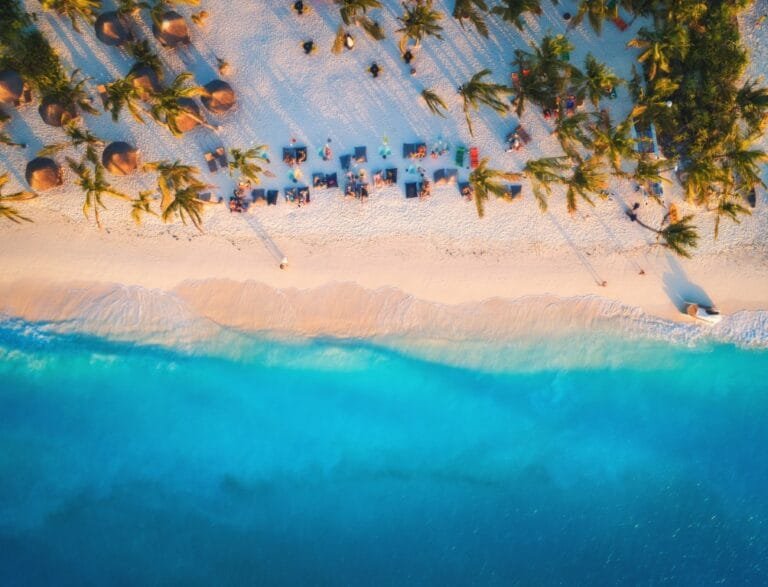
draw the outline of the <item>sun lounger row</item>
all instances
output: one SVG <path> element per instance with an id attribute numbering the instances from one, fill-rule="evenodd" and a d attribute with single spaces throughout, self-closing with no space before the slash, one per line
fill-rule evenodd
<path id="1" fill-rule="evenodd" d="M 434 181 L 436 185 L 446 185 L 453 184 L 457 183 L 458 179 L 458 169 L 439 169 L 434 172 Z"/>
<path id="2" fill-rule="evenodd" d="M 367 198 L 369 195 L 369 183 L 353 179 L 346 183 L 344 193 L 345 196 L 360 198 Z"/>
<path id="3" fill-rule="evenodd" d="M 426 157 L 427 153 L 427 147 L 425 143 L 403 143 L 403 158 L 420 159 Z"/>
<path id="4" fill-rule="evenodd" d="M 367 162 L 367 148 L 364 146 L 359 146 L 354 148 L 353 154 L 348 154 L 340 156 L 340 161 L 341 167 L 344 171 L 348 171 L 353 164 L 358 164 Z"/>
<path id="5" fill-rule="evenodd" d="M 287 148 L 283 148 L 283 161 L 288 165 L 298 165 L 306 161 L 308 154 L 306 147 L 289 147 Z"/>
<path id="6" fill-rule="evenodd" d="M 223 169 L 228 168 L 228 161 L 226 151 L 223 147 L 218 147 L 215 151 L 207 152 L 204 155 L 208 168 L 211 173 L 217 173 L 217 164 Z"/>
<path id="7" fill-rule="evenodd" d="M 253 203 L 261 203 L 266 202 L 267 205 L 276 205 L 279 193 L 278 190 L 267 190 L 259 188 L 252 190 L 251 195 L 251 199 Z"/>
<path id="8" fill-rule="evenodd" d="M 318 173 L 314 173 L 312 177 L 313 179 L 312 183 L 313 187 L 318 188 L 334 188 L 338 187 L 338 182 L 337 173 L 328 174 Z"/>
<path id="9" fill-rule="evenodd" d="M 284 189 L 284 194 L 286 202 L 295 203 L 300 206 L 310 202 L 310 193 L 309 188 L 305 186 L 301 187 L 295 187 L 289 186 Z"/>

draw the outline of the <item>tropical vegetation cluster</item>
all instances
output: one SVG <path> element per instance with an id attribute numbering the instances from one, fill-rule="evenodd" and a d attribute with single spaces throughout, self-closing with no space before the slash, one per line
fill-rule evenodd
<path id="1" fill-rule="evenodd" d="M 589 53 L 581 65 L 569 60 L 574 47 L 566 35 L 547 35 L 527 49 L 513 51 L 511 84 L 494 83 L 489 69 L 479 71 L 457 89 L 470 135 L 473 113 L 484 106 L 504 116 L 513 109 L 519 117 L 531 106 L 551 118 L 563 154 L 528 161 L 519 174 L 490 169 L 486 159 L 470 174 L 479 216 L 489 195 L 505 196 L 504 182 L 523 176 L 530 180 L 534 197 L 545 212 L 556 186 L 560 186 L 569 212 L 606 194 L 611 176 L 643 188 L 651 197 L 658 196 L 665 172 L 674 169 L 688 201 L 715 213 L 715 236 L 722 217 L 735 220 L 750 210 L 744 203 L 761 183 L 760 167 L 767 155 L 752 145 L 768 122 L 768 91 L 755 80 L 741 81 L 747 60 L 735 17 L 751 0 L 581 0 L 569 23 L 569 30 L 586 20 L 598 36 L 606 20 L 620 21 L 619 10 L 649 21 L 626 46 L 638 51 L 632 79 L 624 80 Z M 99 210 L 102 194 L 129 199 L 110 187 L 95 151 L 99 140 L 80 127 L 79 111 L 95 113 L 79 72 L 66 73 L 55 53 L 16 0 L 7 0 L 0 12 L 0 69 L 13 69 L 35 88 L 43 103 L 57 103 L 71 147 L 86 147 L 81 160 L 67 160 L 86 196 L 85 211 Z M 207 91 L 191 83 L 191 74 L 181 74 L 165 85 L 162 62 L 146 40 L 135 40 L 131 23 L 144 10 L 158 26 L 173 3 L 197 4 L 199 0 L 118 1 L 117 16 L 131 34 L 124 48 L 136 61 L 128 75 L 105 86 L 103 105 L 116 121 L 124 110 L 141 123 L 148 117 L 178 136 L 187 129 L 183 121 L 212 128 L 188 100 Z M 199 180 L 197 167 L 158 161 L 144 167 L 157 173 L 163 219 L 181 216 L 200 226 L 200 193 L 206 186 Z M 483 37 L 489 36 L 488 19 L 496 18 L 520 30 L 543 11 L 541 0 L 454 0 L 451 16 Z M 404 0 L 396 31 L 403 54 L 429 40 L 441 41 L 446 14 L 435 8 L 433 0 Z M 332 0 L 339 10 L 340 23 L 331 50 L 336 54 L 353 45 L 352 31 L 358 27 L 377 42 L 387 37 L 374 12 L 382 7 L 380 0 Z M 629 210 L 630 217 L 658 234 L 661 244 L 687 257 L 699 239 L 691 217 L 668 212 L 661 228 L 648 227 Z M 101 8 L 101 0 L 40 0 L 42 7 L 69 19 L 76 30 L 81 22 L 93 23 Z M 263 173 L 259 149 L 234 149 L 231 168 L 254 181 Z M 629 118 L 615 122 L 600 103 L 625 84 L 635 103 Z M 445 116 L 446 100 L 428 87 L 420 95 L 433 115 Z M 150 193 L 133 198 L 133 218 L 152 211 Z M 650 140 L 648 129 L 654 129 L 662 153 L 640 146 Z M 0 211 L 14 221 L 24 217 L 5 204 Z M 5 144 L 24 147 L 5 134 L 0 136 Z"/>

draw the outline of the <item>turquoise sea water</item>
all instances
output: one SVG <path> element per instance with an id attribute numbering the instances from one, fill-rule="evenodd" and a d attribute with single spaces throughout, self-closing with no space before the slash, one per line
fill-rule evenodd
<path id="1" fill-rule="evenodd" d="M 529 585 L 578 584 L 765 585 L 768 576 L 768 353 L 715 345 L 690 348 L 657 342 L 595 340 L 586 335 L 537 345 L 537 365 L 509 372 L 488 373 L 421 360 L 369 343 L 321 341 L 286 343 L 241 339 L 236 359 L 119 343 L 72 335 L 47 335 L 17 322 L 0 328 L 0 585 Z M 591 354 L 590 368 L 559 368 L 563 355 Z M 605 366 L 594 365 L 594 348 L 608 349 Z"/>

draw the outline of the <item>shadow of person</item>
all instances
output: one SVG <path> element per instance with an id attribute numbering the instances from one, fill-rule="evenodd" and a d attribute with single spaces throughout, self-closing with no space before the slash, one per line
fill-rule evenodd
<path id="1" fill-rule="evenodd" d="M 668 254 L 667 259 L 668 268 L 663 275 L 664 290 L 670 299 L 682 313 L 685 309 L 685 302 L 691 302 L 706 306 L 712 306 L 713 304 L 711 299 L 701 286 L 693 283 L 689 280 L 685 271 L 675 257 Z"/>

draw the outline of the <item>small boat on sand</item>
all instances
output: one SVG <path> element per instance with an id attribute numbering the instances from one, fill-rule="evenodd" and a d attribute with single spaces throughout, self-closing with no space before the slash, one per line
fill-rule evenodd
<path id="1" fill-rule="evenodd" d="M 722 319 L 722 316 L 719 311 L 715 306 L 707 306 L 695 303 L 685 302 L 685 313 L 694 318 L 712 325 L 719 323 Z"/>

